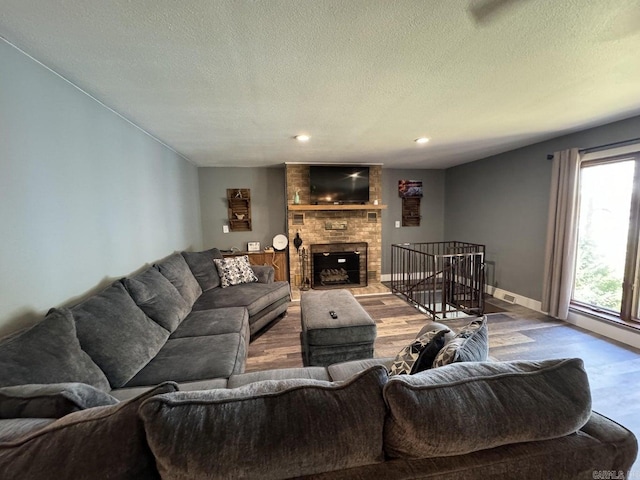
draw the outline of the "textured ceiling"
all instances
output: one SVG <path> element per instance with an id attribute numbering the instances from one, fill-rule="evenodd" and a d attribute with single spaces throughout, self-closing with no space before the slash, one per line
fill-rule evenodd
<path id="1" fill-rule="evenodd" d="M 0 0 L 0 35 L 168 145 L 198 166 L 259 166 L 293 162 L 382 162 L 386 167 L 439 168 L 456 165 L 577 130 L 640 114 L 640 0 L 500 0 L 501 8 L 479 19 L 470 14 L 483 1 L 467 0 L 110 0 Z M 300 144 L 291 137 L 304 132 L 313 136 L 308 144 Z M 412 141 L 419 136 L 429 136 L 431 143 L 420 147 Z"/>

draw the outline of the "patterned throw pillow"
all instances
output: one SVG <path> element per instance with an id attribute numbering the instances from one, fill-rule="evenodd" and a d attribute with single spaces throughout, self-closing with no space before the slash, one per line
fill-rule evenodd
<path id="1" fill-rule="evenodd" d="M 459 331 L 457 335 L 439 352 L 433 362 L 433 368 L 458 362 L 473 361 L 486 361 L 488 358 L 488 339 L 487 318 L 484 316 L 473 321 L 468 325 Z"/>
<path id="2" fill-rule="evenodd" d="M 222 288 L 223 288 L 244 283 L 258 282 L 258 279 L 250 265 L 249 260 L 247 255 L 220 259 L 213 259 L 219 274 Z"/>
<path id="3" fill-rule="evenodd" d="M 420 336 L 413 342 L 409 345 L 403 348 L 396 357 L 389 370 L 389 375 L 394 375 L 413 374 L 431 368 L 434 359 L 444 345 L 445 341 L 444 335 L 450 331 L 447 329 L 440 329 L 442 330 L 429 331 Z"/>

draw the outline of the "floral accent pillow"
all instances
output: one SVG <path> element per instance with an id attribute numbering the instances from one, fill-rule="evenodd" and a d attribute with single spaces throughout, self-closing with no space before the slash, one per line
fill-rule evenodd
<path id="1" fill-rule="evenodd" d="M 250 265 L 249 260 L 247 255 L 220 259 L 213 259 L 219 274 L 222 288 L 245 283 L 257 282 L 258 279 Z"/>

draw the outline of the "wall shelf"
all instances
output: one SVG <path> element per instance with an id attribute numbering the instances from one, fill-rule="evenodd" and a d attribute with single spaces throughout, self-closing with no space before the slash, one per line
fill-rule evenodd
<path id="1" fill-rule="evenodd" d="M 352 210 L 379 210 L 386 209 L 388 205 L 375 205 L 371 204 L 361 205 L 335 205 L 329 204 L 325 205 L 297 204 L 290 204 L 286 207 L 292 211 L 329 211 Z"/>
<path id="2" fill-rule="evenodd" d="M 407 198 L 402 198 L 402 227 L 415 226 L 420 226 L 420 222 L 421 218 L 420 213 L 420 197 L 411 197 Z"/>
<path id="3" fill-rule="evenodd" d="M 236 188 L 234 189 L 227 189 L 228 215 L 229 227 L 231 231 L 252 231 L 251 216 L 251 208 L 250 189 Z"/>

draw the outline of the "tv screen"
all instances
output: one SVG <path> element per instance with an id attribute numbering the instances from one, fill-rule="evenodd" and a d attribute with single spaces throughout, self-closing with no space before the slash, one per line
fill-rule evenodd
<path id="1" fill-rule="evenodd" d="M 310 200 L 312 204 L 364 204 L 369 202 L 369 167 L 365 166 L 312 166 L 310 168 Z"/>

